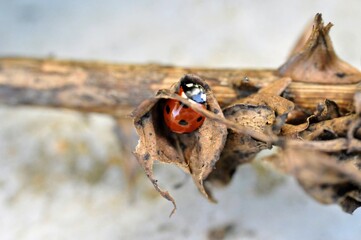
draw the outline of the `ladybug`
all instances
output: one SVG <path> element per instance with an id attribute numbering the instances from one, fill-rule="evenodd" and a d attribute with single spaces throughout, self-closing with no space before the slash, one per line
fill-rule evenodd
<path id="1" fill-rule="evenodd" d="M 173 132 L 182 134 L 183 133 L 190 133 L 196 130 L 204 123 L 205 117 L 187 106 L 176 100 L 172 99 L 168 99 L 164 106 L 163 113 L 165 122 L 169 129 Z M 178 94 L 183 97 L 198 104 L 205 109 L 207 108 L 206 103 L 206 91 L 201 85 L 190 80 L 185 79 L 185 80 L 181 82 L 179 89 Z"/>

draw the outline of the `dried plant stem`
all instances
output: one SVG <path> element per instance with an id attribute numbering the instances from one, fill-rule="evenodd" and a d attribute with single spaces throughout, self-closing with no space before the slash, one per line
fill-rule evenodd
<path id="1" fill-rule="evenodd" d="M 153 96 L 157 90 L 167 88 L 180 79 L 185 73 L 193 73 L 205 79 L 222 107 L 226 106 L 241 96 L 246 96 L 258 89 L 265 86 L 279 78 L 276 70 L 228 69 L 186 68 L 157 65 L 135 65 L 88 62 L 63 61 L 48 59 L 12 58 L 0 58 L 0 103 L 11 105 L 29 105 L 66 108 L 84 112 L 92 112 L 105 113 L 113 116 L 122 117 L 128 116 L 131 111 L 143 100 Z M 323 101 L 325 97 L 335 100 L 341 108 L 349 109 L 351 101 L 355 92 L 361 89 L 357 84 L 328 85 L 292 82 L 286 90 L 285 96 L 291 98 L 299 107 L 314 108 L 317 103 Z"/>
<path id="2" fill-rule="evenodd" d="M 292 139 L 288 139 L 286 144 L 288 148 L 289 147 L 308 150 L 314 150 L 333 153 L 331 152 L 337 152 L 345 150 L 347 150 L 349 146 L 348 143 L 349 143 L 347 139 L 339 138 L 338 139 L 323 141 L 305 141 Z"/>

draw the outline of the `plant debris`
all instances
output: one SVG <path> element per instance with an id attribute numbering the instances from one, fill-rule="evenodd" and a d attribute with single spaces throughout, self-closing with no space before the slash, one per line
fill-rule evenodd
<path id="1" fill-rule="evenodd" d="M 295 81 L 326 84 L 344 84 L 359 83 L 361 79 L 361 72 L 349 64 L 338 58 L 333 48 L 329 33 L 330 30 L 333 24 L 329 22 L 325 27 L 320 13 L 315 16 L 312 32 L 302 49 L 292 55 L 285 64 L 282 65 L 279 69 L 279 74 L 282 76 L 286 76 L 290 77 Z"/>
<path id="2" fill-rule="evenodd" d="M 224 114 L 226 119 L 236 123 L 240 126 L 248 127 L 259 133 L 270 133 L 270 136 L 279 133 L 281 127 L 285 122 L 287 114 L 293 109 L 294 105 L 292 102 L 279 96 L 290 82 L 290 78 L 282 78 L 275 81 L 268 86 L 262 89 L 258 92 L 238 101 L 223 109 Z M 215 168 L 207 180 L 214 183 L 218 183 L 222 185 L 229 183 L 238 165 L 251 161 L 257 153 L 264 149 L 270 148 L 272 145 L 246 134 L 229 129 L 225 147 L 222 152 L 220 160 L 217 163 Z"/>
<path id="3" fill-rule="evenodd" d="M 174 205 L 173 213 L 176 207 L 175 202 L 169 193 L 160 189 L 157 182 L 154 178 L 152 168 L 155 161 L 174 164 L 176 165 L 191 175 L 200 192 L 210 200 L 214 201 L 211 194 L 205 187 L 203 182 L 212 170 L 219 157 L 224 146 L 227 134 L 227 127 L 221 122 L 212 119 L 213 117 L 223 119 L 223 113 L 220 108 L 209 87 L 202 79 L 192 75 L 186 75 L 176 84 L 169 90 L 162 90 L 158 92 L 157 96 L 142 103 L 133 113 L 135 126 L 140 139 L 135 151 L 136 157 L 154 186 L 161 195 L 172 202 Z M 180 100 L 188 107 L 193 108 L 196 104 L 191 102 L 187 99 L 183 98 L 176 94 L 182 81 L 190 80 L 189 79 L 201 85 L 206 90 L 207 100 L 207 108 L 208 115 L 202 126 L 196 131 L 186 134 L 180 134 L 172 132 L 165 125 L 162 112 L 165 99 L 173 99 Z"/>
<path id="4" fill-rule="evenodd" d="M 247 84 L 232 85 L 239 96 L 235 101 L 221 108 L 207 83 L 208 79 L 204 76 L 200 77 L 190 74 L 186 75 L 170 88 L 160 90 L 156 96 L 144 101 L 133 113 L 135 126 L 140 138 L 135 154 L 139 162 L 159 193 L 174 204 L 174 211 L 176 207 L 174 200 L 168 192 L 160 189 L 152 171 L 154 161 L 175 164 L 191 176 L 201 193 L 211 201 L 215 201 L 208 186 L 213 185 L 225 185 L 230 182 L 239 165 L 251 162 L 260 151 L 275 146 L 279 147 L 275 154 L 262 160 L 272 162 L 275 167 L 294 176 L 309 195 L 318 201 L 325 204 L 335 203 L 340 205 L 345 212 L 351 213 L 361 205 L 361 93 L 357 90 L 361 77 L 360 71 L 338 58 L 333 49 L 329 34 L 331 23 L 324 26 L 320 13 L 315 16 L 312 30 L 308 30 L 299 40 L 290 57 L 278 70 L 279 77 L 272 82 L 261 88 L 252 85 L 252 92 Z M 164 123 L 162 111 L 166 99 L 174 99 L 207 118 L 204 123 L 197 131 L 185 134 L 172 133 Z M 296 87 L 298 82 L 306 83 L 318 90 L 323 83 L 327 86 L 351 86 L 352 91 L 344 94 L 354 95 L 354 101 L 347 102 L 348 97 L 340 98 L 341 93 L 325 92 L 314 98 L 322 101 L 312 102 L 313 106 L 302 104 L 302 96 L 295 97 L 288 92 L 291 83 Z M 202 108 L 194 102 L 177 94 L 181 82 L 190 79 L 204 87 L 207 97 L 207 109 Z M 250 77 L 242 76 L 250 82 Z"/>
<path id="5" fill-rule="evenodd" d="M 326 204 L 336 203 L 340 204 L 344 211 L 351 213 L 357 208 L 361 206 L 361 176 L 359 167 L 361 162 L 361 160 L 357 155 L 350 158 L 339 161 L 339 157 L 316 150 L 304 149 L 297 147 L 287 147 L 275 156 L 268 159 L 286 172 L 295 176 L 298 181 L 307 193 L 320 202 Z"/>

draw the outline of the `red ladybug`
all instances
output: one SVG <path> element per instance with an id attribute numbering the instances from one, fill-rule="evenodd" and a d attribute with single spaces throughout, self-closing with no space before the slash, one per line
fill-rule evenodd
<path id="1" fill-rule="evenodd" d="M 197 129 L 204 123 L 205 117 L 187 106 L 178 101 L 173 99 L 168 99 L 165 104 L 163 112 L 164 118 L 166 124 L 170 130 L 176 133 L 191 133 Z M 202 108 L 206 109 L 206 92 L 204 88 L 199 84 L 195 83 L 191 81 L 183 81 L 180 85 L 178 94 L 183 97 L 195 102 L 199 104 Z"/>

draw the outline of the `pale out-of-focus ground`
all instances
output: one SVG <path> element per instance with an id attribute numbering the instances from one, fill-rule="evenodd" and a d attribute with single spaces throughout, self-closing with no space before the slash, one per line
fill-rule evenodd
<path id="1" fill-rule="evenodd" d="M 140 173 L 135 176 L 135 183 L 128 189 L 126 169 L 130 169 L 135 160 L 129 156 L 126 147 L 133 144 L 119 145 L 113 132 L 114 122 L 106 116 L 94 115 L 86 116 L 68 111 L 46 110 L 30 108 L 11 109 L 3 106 L 0 111 L 0 239 L 206 239 L 210 229 L 226 226 L 232 226 L 225 239 L 361 239 L 361 211 L 357 210 L 352 216 L 344 213 L 336 206 L 322 206 L 306 196 L 294 180 L 267 170 L 264 166 L 256 165 L 242 167 L 229 187 L 217 190 L 215 195 L 220 202 L 216 205 L 209 203 L 199 194 L 189 178 L 182 187 L 175 190 L 174 185 L 185 180 L 184 174 L 173 167 L 163 167 L 157 170 L 160 182 L 170 190 L 178 204 L 178 212 L 169 220 L 171 205 L 156 194 L 148 180 Z M 346 1 L 332 0 L 278 1 L 152 1 L 148 0 L 130 1 L 91 1 L 1 0 L 0 5 L 0 56 L 12 55 L 102 60 L 132 63 L 142 63 L 155 62 L 180 65 L 219 67 L 277 67 L 283 62 L 302 29 L 317 11 L 323 13 L 325 21 L 332 21 L 335 25 L 331 32 L 337 53 L 344 59 L 359 68 L 361 64 L 361 1 Z"/>

